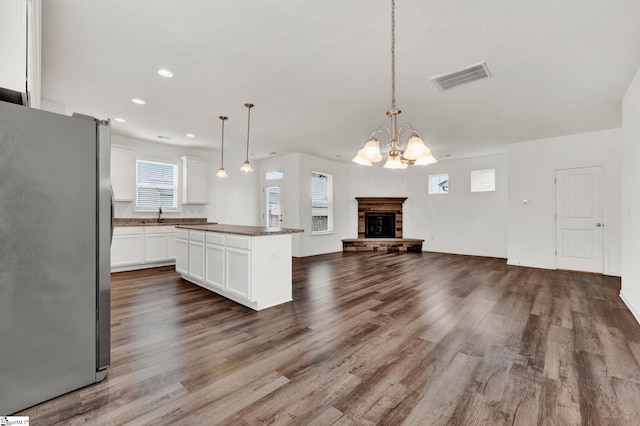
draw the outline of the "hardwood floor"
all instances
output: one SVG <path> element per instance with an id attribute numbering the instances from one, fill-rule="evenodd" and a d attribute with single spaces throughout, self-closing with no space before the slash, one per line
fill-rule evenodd
<path id="1" fill-rule="evenodd" d="M 29 416 L 33 425 L 65 424 L 208 425 L 215 424 L 382 425 L 537 425 L 636 425 L 640 416 L 640 327 L 618 297 L 620 279 L 595 275 L 507 266 L 503 259 L 424 253 L 338 253 L 294 260 L 294 302 L 255 312 L 182 280 L 170 267 L 112 275 L 112 364 L 106 380 L 18 413 Z"/>

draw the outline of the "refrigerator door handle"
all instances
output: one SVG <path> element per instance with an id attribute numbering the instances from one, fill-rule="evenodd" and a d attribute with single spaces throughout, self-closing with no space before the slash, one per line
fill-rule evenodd
<path id="1" fill-rule="evenodd" d="M 110 179 L 111 134 L 109 121 L 96 120 L 97 128 L 98 164 L 98 216 L 97 226 L 99 230 L 98 237 L 99 252 L 98 261 L 98 282 L 96 306 L 97 310 L 97 318 L 96 331 L 97 335 L 96 348 L 96 381 L 102 380 L 106 374 L 110 361 L 110 247 L 113 234 L 114 212 L 114 207 L 112 187 Z"/>
<path id="2" fill-rule="evenodd" d="M 110 188 L 111 204 L 111 215 L 110 236 L 110 244 L 111 246 L 113 240 L 114 226 L 115 217 L 114 204 L 114 194 L 112 184 Z"/>

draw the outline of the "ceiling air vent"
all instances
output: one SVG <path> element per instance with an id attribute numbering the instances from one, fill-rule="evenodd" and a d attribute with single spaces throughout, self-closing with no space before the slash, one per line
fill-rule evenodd
<path id="1" fill-rule="evenodd" d="M 481 79 L 483 79 L 491 76 L 485 62 L 482 62 L 451 73 L 441 75 L 430 78 L 438 88 L 444 91 L 449 89 Z"/>

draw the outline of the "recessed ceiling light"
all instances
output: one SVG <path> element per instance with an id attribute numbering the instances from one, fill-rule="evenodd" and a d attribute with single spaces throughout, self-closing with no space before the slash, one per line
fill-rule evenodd
<path id="1" fill-rule="evenodd" d="M 124 118 L 118 117 L 114 119 L 117 122 L 123 123 L 127 121 Z"/>
<path id="2" fill-rule="evenodd" d="M 173 77 L 173 73 L 170 71 L 166 69 L 159 69 L 158 72 L 159 75 L 164 77 L 169 78 Z"/>
<path id="3" fill-rule="evenodd" d="M 191 133 L 187 133 L 186 136 L 186 137 L 193 138 L 195 137 L 195 135 Z"/>
<path id="4" fill-rule="evenodd" d="M 143 100 L 138 98 L 134 98 L 133 97 L 132 102 L 139 105 L 144 105 L 147 103 Z"/>

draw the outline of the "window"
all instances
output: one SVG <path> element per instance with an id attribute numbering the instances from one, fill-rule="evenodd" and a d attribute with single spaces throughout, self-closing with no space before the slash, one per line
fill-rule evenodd
<path id="1" fill-rule="evenodd" d="M 145 209 L 156 209 L 161 208 L 177 209 L 177 165 L 171 164 L 147 161 L 137 160 L 136 165 L 136 208 Z"/>
<path id="2" fill-rule="evenodd" d="M 429 194 L 444 194 L 448 193 L 449 187 L 449 181 L 448 174 L 444 173 L 446 174 L 428 175 Z"/>
<path id="3" fill-rule="evenodd" d="M 475 170 L 471 171 L 471 192 L 480 192 L 495 191 L 495 169 L 486 169 L 484 170 Z"/>
<path id="4" fill-rule="evenodd" d="M 312 233 L 324 233 L 332 231 L 332 176 L 327 174 L 312 172 L 311 181 L 312 215 Z"/>
<path id="5" fill-rule="evenodd" d="M 276 180 L 282 180 L 283 178 L 283 172 L 281 171 L 269 171 L 265 173 L 265 178 L 267 181 Z"/>

